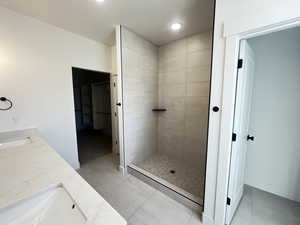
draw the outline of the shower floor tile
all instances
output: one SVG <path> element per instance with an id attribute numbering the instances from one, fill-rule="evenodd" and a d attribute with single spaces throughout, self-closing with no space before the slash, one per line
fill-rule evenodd
<path id="1" fill-rule="evenodd" d="M 182 189 L 198 198 L 203 198 L 204 182 L 204 171 L 194 168 L 190 165 L 179 160 L 171 157 L 170 156 L 157 153 L 148 158 L 144 161 L 140 163 L 135 164 L 135 165 L 168 182 L 177 187 Z"/>

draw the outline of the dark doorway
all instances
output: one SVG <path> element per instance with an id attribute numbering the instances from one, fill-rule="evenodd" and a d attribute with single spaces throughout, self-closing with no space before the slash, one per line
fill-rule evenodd
<path id="1" fill-rule="evenodd" d="M 79 160 L 81 164 L 85 164 L 89 162 L 112 152 L 112 139 L 111 116 L 111 102 L 110 79 L 110 74 L 106 73 L 100 72 L 77 68 L 72 68 L 73 86 L 74 102 L 75 106 L 76 128 Z"/>

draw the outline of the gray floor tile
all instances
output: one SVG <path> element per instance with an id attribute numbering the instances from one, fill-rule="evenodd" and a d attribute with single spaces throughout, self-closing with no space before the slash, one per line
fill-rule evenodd
<path id="1" fill-rule="evenodd" d="M 138 208 L 147 200 L 147 196 L 145 196 L 139 193 L 134 189 L 125 183 L 123 183 L 121 188 L 119 188 L 115 189 L 114 193 L 111 194 L 108 200 L 108 201 L 121 215 L 125 217 L 125 219 L 129 219 Z"/>
<path id="2" fill-rule="evenodd" d="M 165 195 L 157 191 L 154 196 L 147 201 L 133 216 L 132 220 L 137 221 L 143 221 L 147 225 L 181 225 L 188 224 L 192 215 L 192 210 L 186 207 L 171 199 Z"/>
<path id="3" fill-rule="evenodd" d="M 141 221 L 137 216 L 133 216 L 129 219 L 128 224 L 129 225 L 147 225 L 147 222 L 145 221 Z"/>
<path id="4" fill-rule="evenodd" d="M 192 218 L 191 216 L 189 223 L 188 221 L 188 225 L 202 225 L 202 220 L 201 213 L 198 212 L 196 213 L 197 212 L 193 213 Z"/>
<path id="5" fill-rule="evenodd" d="M 232 225 L 300 225 L 300 203 L 295 202 L 281 197 L 258 189 L 247 186 L 245 193 L 231 224 Z"/>
<path id="6" fill-rule="evenodd" d="M 111 155 L 104 155 L 106 156 L 88 162 L 78 171 L 80 175 L 90 183 L 101 196 L 127 220 L 129 225 L 198 225 L 199 221 L 194 212 L 189 208 L 177 202 L 165 195 L 138 179 L 130 175 L 124 176 L 116 170 L 116 166 L 114 163 L 114 157 Z"/>

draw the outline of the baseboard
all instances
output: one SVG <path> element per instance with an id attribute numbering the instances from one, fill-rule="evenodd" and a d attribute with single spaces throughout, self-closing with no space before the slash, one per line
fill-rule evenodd
<path id="1" fill-rule="evenodd" d="M 78 170 L 80 169 L 80 163 L 78 160 L 76 163 L 71 165 L 73 168 L 73 169 Z"/>
<path id="2" fill-rule="evenodd" d="M 122 174 L 122 175 L 126 175 L 127 174 L 127 170 L 124 170 L 126 169 L 122 166 L 120 165 L 119 164 L 118 169 Z"/>

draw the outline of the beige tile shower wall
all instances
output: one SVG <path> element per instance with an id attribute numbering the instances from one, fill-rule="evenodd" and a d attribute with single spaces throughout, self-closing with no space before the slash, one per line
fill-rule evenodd
<path id="1" fill-rule="evenodd" d="M 124 130 L 125 154 L 127 164 L 139 162 L 145 159 L 155 151 L 157 150 L 157 115 L 151 111 L 158 105 L 158 48 L 152 44 L 122 26 L 122 59 L 123 81 Z"/>
<path id="2" fill-rule="evenodd" d="M 192 164 L 203 168 L 204 164 L 206 145 L 209 93 L 210 66 L 211 60 L 211 32 L 206 32 L 167 44 L 159 48 L 159 105 L 167 109 L 165 113 L 160 113 L 158 121 L 158 151 L 180 159 Z"/>

